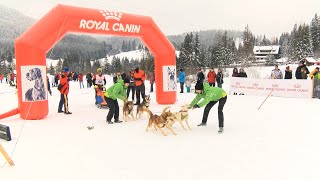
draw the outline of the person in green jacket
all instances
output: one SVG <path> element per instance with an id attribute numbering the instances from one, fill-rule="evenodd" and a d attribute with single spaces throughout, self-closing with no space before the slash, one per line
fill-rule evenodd
<path id="1" fill-rule="evenodd" d="M 208 115 L 212 107 L 218 102 L 219 102 L 218 111 L 219 127 L 219 131 L 217 132 L 221 133 L 223 132 L 224 122 L 223 108 L 227 100 L 227 94 L 222 88 L 216 87 L 212 87 L 207 83 L 203 83 L 197 82 L 195 86 L 195 89 L 197 94 L 196 96 L 191 103 L 190 106 L 192 109 L 199 108 L 205 106 L 205 107 L 201 124 L 197 125 L 200 126 L 206 126 Z M 198 102 L 202 99 L 204 99 L 200 102 Z"/>
<path id="2" fill-rule="evenodd" d="M 109 110 L 108 114 L 106 118 L 108 124 L 113 124 L 113 122 L 111 120 L 114 116 L 114 123 L 120 123 L 123 122 L 119 120 L 119 107 L 117 99 L 122 99 L 120 100 L 126 101 L 127 99 L 126 90 L 127 92 L 127 87 L 129 86 L 130 80 L 127 78 L 123 79 L 125 80 L 118 80 L 118 82 L 108 88 L 104 94 L 106 102 L 109 108 Z"/>

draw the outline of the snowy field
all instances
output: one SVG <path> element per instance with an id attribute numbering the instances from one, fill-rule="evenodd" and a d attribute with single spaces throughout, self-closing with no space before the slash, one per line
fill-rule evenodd
<path id="1" fill-rule="evenodd" d="M 0 180 L 19 180 L 23 179 L 42 180 L 86 180 L 91 179 L 124 180 L 130 179 L 161 180 L 169 179 L 230 180 L 320 180 L 320 156 L 320 128 L 319 113 L 320 103 L 319 99 L 301 99 L 270 97 L 259 111 L 258 108 L 266 97 L 228 95 L 228 99 L 224 109 L 225 119 L 225 130 L 223 134 L 218 134 L 217 105 L 212 109 L 209 116 L 207 127 L 197 127 L 202 118 L 203 108 L 189 111 L 189 121 L 192 131 L 184 131 L 179 124 L 175 124 L 174 130 L 179 135 L 175 136 L 165 129 L 170 134 L 166 137 L 156 130 L 145 131 L 148 119 L 146 116 L 138 120 L 109 125 L 105 122 L 108 109 L 97 109 L 94 104 L 94 89 L 80 89 L 78 82 L 71 82 L 71 89 L 69 95 L 69 105 L 72 115 L 57 114 L 57 109 L 60 96 L 57 90 L 53 87 L 53 95 L 49 97 L 49 114 L 44 120 L 34 121 L 25 121 L 16 116 L 1 120 L 0 123 L 10 126 L 13 140 L 9 142 L 2 140 L 0 142 L 11 156 L 16 165 L 11 168 L 0 154 Z M 14 88 L 9 87 L 5 84 L 0 84 L 0 114 L 17 107 L 17 98 Z M 195 94 L 177 93 L 177 103 L 171 106 L 171 111 L 180 111 L 179 106 L 191 102 Z M 158 115 L 163 107 L 155 102 L 155 93 L 151 93 L 151 101 L 150 109 Z M 263 70 L 256 69 L 251 71 L 261 71 L 259 76 L 270 73 L 269 68 Z M 228 79 L 225 79 L 224 89 L 228 92 Z M 89 131 L 86 126 L 95 126 L 93 130 Z M 149 85 L 146 81 L 146 92 L 149 93 Z M 113 80 L 108 76 L 109 85 Z"/>

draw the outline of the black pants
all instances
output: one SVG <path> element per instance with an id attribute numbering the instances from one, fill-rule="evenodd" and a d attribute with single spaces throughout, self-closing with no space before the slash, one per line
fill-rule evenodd
<path id="1" fill-rule="evenodd" d="M 140 104 L 140 93 L 144 101 L 145 97 L 145 85 L 143 84 L 139 86 L 136 86 L 136 95 L 137 101 L 136 102 Z"/>
<path id="2" fill-rule="evenodd" d="M 184 91 L 184 82 L 180 82 L 180 93 L 183 93 Z"/>
<path id="3" fill-rule="evenodd" d="M 222 88 L 222 84 L 220 83 L 217 84 L 219 88 Z"/>
<path id="4" fill-rule="evenodd" d="M 209 85 L 215 87 L 215 82 L 213 83 L 209 83 Z"/>
<path id="5" fill-rule="evenodd" d="M 69 112 L 68 105 L 68 98 L 67 94 L 61 94 L 60 99 L 58 110 L 58 111 L 62 111 L 62 107 L 64 104 L 64 112 Z"/>
<path id="6" fill-rule="evenodd" d="M 222 98 L 219 100 L 218 111 L 219 127 L 224 127 L 224 121 L 223 108 L 227 100 L 227 96 L 223 97 L 225 98 Z M 204 110 L 203 116 L 202 123 L 206 123 L 208 118 L 208 115 L 211 109 L 218 101 L 210 101 L 206 106 Z"/>
<path id="7" fill-rule="evenodd" d="M 114 116 L 115 121 L 118 121 L 119 119 L 119 108 L 118 101 L 116 100 L 110 99 L 112 98 L 105 97 L 106 102 L 109 108 L 109 111 L 106 119 L 108 120 L 106 121 L 111 121 L 111 120 Z"/>
<path id="8" fill-rule="evenodd" d="M 153 84 L 151 84 L 150 91 L 151 92 L 153 92 Z"/>
<path id="9" fill-rule="evenodd" d="M 132 93 L 132 99 L 134 102 L 135 97 L 134 99 L 135 95 L 135 88 L 136 90 L 135 86 L 128 86 L 127 93 L 127 99 L 129 97 L 130 91 L 131 89 Z"/>

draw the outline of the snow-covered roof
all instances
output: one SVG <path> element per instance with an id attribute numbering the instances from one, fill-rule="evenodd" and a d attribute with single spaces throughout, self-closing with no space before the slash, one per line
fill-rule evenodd
<path id="1" fill-rule="evenodd" d="M 317 62 L 317 60 L 316 60 L 312 57 L 303 58 L 309 62 Z"/>
<path id="2" fill-rule="evenodd" d="M 279 54 L 280 46 L 278 45 L 274 45 L 272 46 L 254 46 L 253 50 L 254 54 Z"/>

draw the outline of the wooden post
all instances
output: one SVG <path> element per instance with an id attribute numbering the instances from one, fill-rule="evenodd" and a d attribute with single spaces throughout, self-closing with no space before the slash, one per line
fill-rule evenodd
<path id="1" fill-rule="evenodd" d="M 0 143 L 0 151 L 5 158 L 8 163 L 12 166 L 14 166 L 15 165 L 11 158 L 10 157 L 4 149 L 2 145 Z"/>

